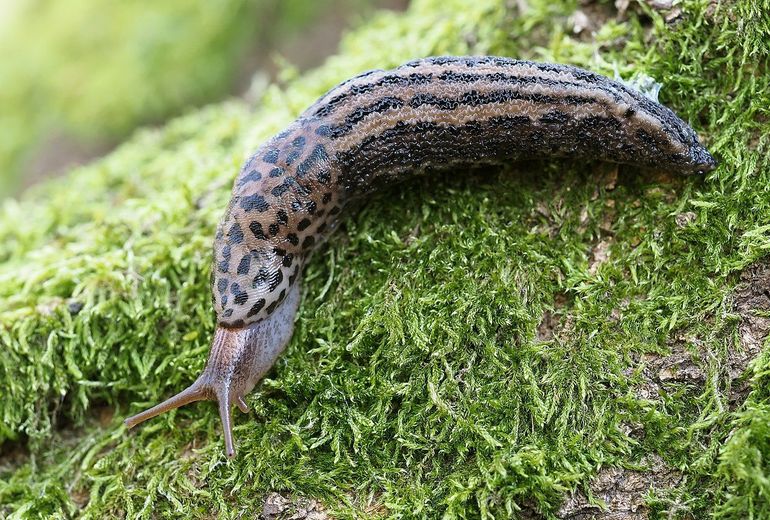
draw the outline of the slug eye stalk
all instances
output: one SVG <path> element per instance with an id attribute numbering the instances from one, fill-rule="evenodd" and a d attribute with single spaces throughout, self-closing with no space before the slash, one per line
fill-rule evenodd
<path id="1" fill-rule="evenodd" d="M 139 424 L 158 415 L 196 401 L 207 400 L 214 400 L 218 402 L 219 412 L 223 428 L 226 455 L 231 459 L 235 454 L 232 431 L 232 404 L 229 387 L 222 386 L 211 378 L 211 373 L 207 368 L 191 386 L 159 404 L 124 420 L 124 424 L 130 429 Z M 242 412 L 247 413 L 248 408 L 242 395 L 235 395 L 235 402 Z"/>
<path id="2" fill-rule="evenodd" d="M 226 455 L 231 458 L 235 455 L 232 428 L 232 406 L 236 405 L 243 413 L 248 413 L 249 409 L 244 398 L 271 367 L 290 339 L 293 331 L 293 320 L 299 304 L 299 283 L 297 283 L 279 309 L 269 318 L 244 328 L 234 329 L 217 326 L 208 360 L 205 369 L 189 387 L 159 404 L 124 420 L 124 424 L 130 428 L 156 416 L 196 401 L 207 400 L 217 401 L 223 429 Z"/>

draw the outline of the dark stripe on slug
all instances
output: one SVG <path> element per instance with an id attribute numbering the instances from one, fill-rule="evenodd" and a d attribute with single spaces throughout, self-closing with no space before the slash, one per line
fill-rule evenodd
<path id="1" fill-rule="evenodd" d="M 393 84 L 399 84 L 402 79 L 420 73 L 404 74 L 410 69 L 421 66 L 427 67 L 444 66 L 464 67 L 468 72 L 457 69 L 450 69 L 434 75 L 426 73 L 423 79 L 425 84 L 436 84 L 438 80 L 454 84 L 468 84 L 477 83 L 513 86 L 534 85 L 547 88 L 558 95 L 579 92 L 583 95 L 600 92 L 609 97 L 617 104 L 637 104 L 641 110 L 650 115 L 667 132 L 676 136 L 681 143 L 689 144 L 688 136 L 684 133 L 677 121 L 672 121 L 672 113 L 662 106 L 623 84 L 592 72 L 566 65 L 533 62 L 503 58 L 469 57 L 448 57 L 439 59 L 433 58 L 423 59 L 410 62 L 396 69 L 389 74 L 370 83 L 357 84 L 324 102 L 326 96 L 316 104 L 321 106 L 315 110 L 316 116 L 326 116 L 332 113 L 340 106 L 357 95 L 369 93 L 387 84 L 389 79 Z M 473 68 L 479 65 L 500 67 L 500 72 L 475 72 Z M 324 125 L 317 130 L 323 135 L 333 135 L 334 128 Z M 545 73 L 557 77 L 545 77 Z M 329 94 L 340 88 L 331 90 Z"/>
<path id="2" fill-rule="evenodd" d="M 455 98 L 442 98 L 428 94 L 418 94 L 408 103 L 413 109 L 425 105 L 434 106 L 442 110 L 452 111 L 460 106 L 475 107 L 493 104 L 500 104 L 515 101 L 522 101 L 542 105 L 552 105 L 557 106 L 568 105 L 577 106 L 589 104 L 604 104 L 592 96 L 572 94 L 555 95 L 527 92 L 509 89 L 501 89 L 486 93 L 482 93 L 475 90 L 470 90 Z M 355 117 L 349 116 L 343 124 L 333 127 L 330 134 L 334 138 L 338 138 L 349 134 L 364 117 L 358 117 L 363 110 L 362 108 L 355 112 Z M 391 107 L 389 103 L 374 103 L 366 108 L 366 115 L 383 112 L 400 107 Z M 379 111 L 375 111 L 375 107 L 379 107 Z"/>
<path id="3" fill-rule="evenodd" d="M 350 98 L 371 92 L 378 88 L 385 86 L 392 87 L 397 86 L 401 87 L 430 84 L 433 78 L 432 74 L 413 73 L 406 76 L 395 74 L 391 74 L 383 77 L 371 83 L 358 84 L 350 86 L 348 89 L 333 97 L 326 102 L 315 111 L 313 115 L 317 117 L 325 117 L 329 115 L 344 101 Z M 343 84 L 330 91 L 330 93 L 345 85 Z M 320 133 L 322 126 L 315 131 L 321 135 L 325 135 Z"/>
<path id="4" fill-rule="evenodd" d="M 564 124 L 568 122 L 571 118 L 571 116 L 559 110 L 552 110 L 542 115 L 539 119 L 540 122 L 548 124 Z"/>
<path id="5" fill-rule="evenodd" d="M 337 154 L 342 173 L 340 181 L 349 195 L 363 194 L 372 186 L 371 180 L 380 177 L 387 179 L 403 175 L 402 171 L 411 171 L 429 166 L 450 166 L 454 164 L 486 164 L 539 156 L 580 156 L 600 158 L 621 162 L 645 163 L 645 158 L 635 154 L 647 146 L 637 141 L 620 118 L 592 116 L 581 119 L 558 116 L 552 112 L 545 114 L 546 121 L 532 119 L 526 115 L 500 116 L 484 120 L 472 120 L 460 125 L 450 125 L 426 121 L 410 122 L 400 121 L 391 128 L 376 135 L 366 137 L 355 147 Z M 439 143 L 432 146 L 423 146 L 424 142 Z M 557 118 L 561 121 L 557 125 L 549 121 Z M 634 148 L 628 142 L 638 142 Z M 394 173 L 394 164 L 400 169 Z"/>
<path id="6" fill-rule="evenodd" d="M 357 108 L 349 115 L 345 119 L 345 123 L 341 126 L 351 127 L 363 120 L 368 115 L 381 113 L 390 110 L 400 108 L 404 106 L 404 102 L 402 99 L 390 96 L 386 96 L 369 105 Z M 331 128 L 331 136 L 336 136 L 338 131 L 334 128 Z"/>
<path id="7" fill-rule="evenodd" d="M 593 89 L 600 90 L 610 96 L 617 102 L 621 102 L 620 92 L 626 92 L 627 88 L 614 82 L 603 76 L 561 65 L 549 66 L 532 62 L 511 60 L 505 61 L 499 60 L 495 63 L 481 60 L 470 60 L 475 64 L 495 65 L 502 68 L 502 71 L 488 73 L 476 72 L 466 67 L 469 72 L 449 69 L 436 75 L 429 73 L 423 74 L 413 73 L 406 76 L 398 74 L 407 66 L 400 67 L 391 74 L 369 83 L 356 85 L 332 98 L 315 112 L 316 117 L 325 117 L 333 113 L 348 101 L 358 96 L 371 93 L 382 87 L 426 85 L 440 81 L 453 84 L 488 83 L 504 83 L 509 86 L 533 85 L 548 86 L 554 90 L 585 89 Z M 420 65 L 429 66 L 461 65 L 467 63 L 467 59 L 450 61 L 436 61 L 421 60 Z M 573 80 L 564 78 L 556 79 L 531 74 L 532 69 L 551 74 L 569 75 Z M 323 135 L 328 134 L 328 129 L 324 127 Z M 411 80 L 416 77 L 422 81 Z M 614 88 L 620 85 L 620 89 Z"/>

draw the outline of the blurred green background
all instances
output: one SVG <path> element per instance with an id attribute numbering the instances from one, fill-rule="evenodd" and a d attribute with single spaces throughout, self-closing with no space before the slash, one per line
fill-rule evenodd
<path id="1" fill-rule="evenodd" d="M 15 194 L 43 177 L 54 175 L 107 152 L 140 125 L 157 124 L 190 108 L 232 95 L 247 95 L 262 84 L 261 78 L 274 78 L 283 60 L 302 69 L 315 65 L 335 49 L 340 31 L 364 18 L 374 8 L 404 9 L 408 0 L 134 0 L 1 0 L 0 5 L 0 193 L 0 198 Z"/>

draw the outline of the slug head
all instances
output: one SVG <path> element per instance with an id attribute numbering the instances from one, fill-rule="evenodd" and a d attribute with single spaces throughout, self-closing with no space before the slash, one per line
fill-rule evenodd
<path id="1" fill-rule="evenodd" d="M 713 157 L 703 145 L 702 146 L 695 135 L 693 141 L 689 149 L 689 159 L 686 164 L 687 168 L 687 173 L 692 173 L 703 174 L 713 170 L 718 164 L 717 160 Z"/>
<path id="2" fill-rule="evenodd" d="M 272 366 L 289 341 L 293 331 L 293 321 L 299 304 L 299 283 L 292 287 L 287 298 L 270 317 L 245 328 L 233 329 L 218 325 L 215 332 L 209 357 L 205 369 L 192 385 L 169 399 L 124 421 L 127 427 L 131 428 L 153 417 L 195 401 L 208 400 L 217 401 L 225 439 L 225 448 L 227 456 L 232 458 L 235 454 L 232 433 L 232 406 L 236 405 L 245 414 L 249 410 L 244 398 Z"/>

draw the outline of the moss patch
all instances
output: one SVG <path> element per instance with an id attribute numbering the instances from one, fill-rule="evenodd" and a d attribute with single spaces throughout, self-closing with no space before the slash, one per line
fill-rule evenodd
<path id="1" fill-rule="evenodd" d="M 605 467 L 639 470 L 650 457 L 683 477 L 671 488 L 648 491 L 643 505 L 651 518 L 739 518 L 767 516 L 770 404 L 767 355 L 761 354 L 737 380 L 730 369 L 743 321 L 731 299 L 740 271 L 763 257 L 770 246 L 770 177 L 767 123 L 770 103 L 766 13 L 752 2 L 683 2 L 675 18 L 635 5 L 620 20 L 610 19 L 590 39 L 572 34 L 575 3 L 532 0 L 524 11 L 504 1 L 417 0 L 405 14 L 382 14 L 346 39 L 340 52 L 320 69 L 292 80 L 286 90 L 270 89 L 256 111 L 237 101 L 200 110 L 157 130 L 142 132 L 104 159 L 3 206 L 0 224 L 0 342 L 0 433 L 6 458 L 0 469 L 0 512 L 18 516 L 254 516 L 272 491 L 318 499 L 329 516 L 486 518 L 516 515 L 555 517 L 571 492 L 591 493 L 589 483 Z M 334 83 L 368 68 L 393 66 L 410 58 L 434 54 L 496 54 L 573 63 L 608 74 L 644 73 L 663 83 L 661 99 L 693 124 L 722 163 L 708 178 L 684 178 L 599 164 L 521 163 L 502 170 L 458 170 L 413 181 L 377 195 L 308 265 L 298 326 L 287 353 L 249 399 L 253 414 L 235 420 L 240 455 L 231 462 L 223 458 L 217 412 L 205 402 L 171 413 L 128 435 L 119 420 L 189 384 L 203 367 L 213 326 L 208 285 L 211 240 L 238 165 L 261 140 L 278 130 Z M 648 359 L 684 351 L 705 376 L 702 382 L 670 377 L 646 393 Z M 748 383 L 748 389 L 737 402 L 730 396 Z"/>

